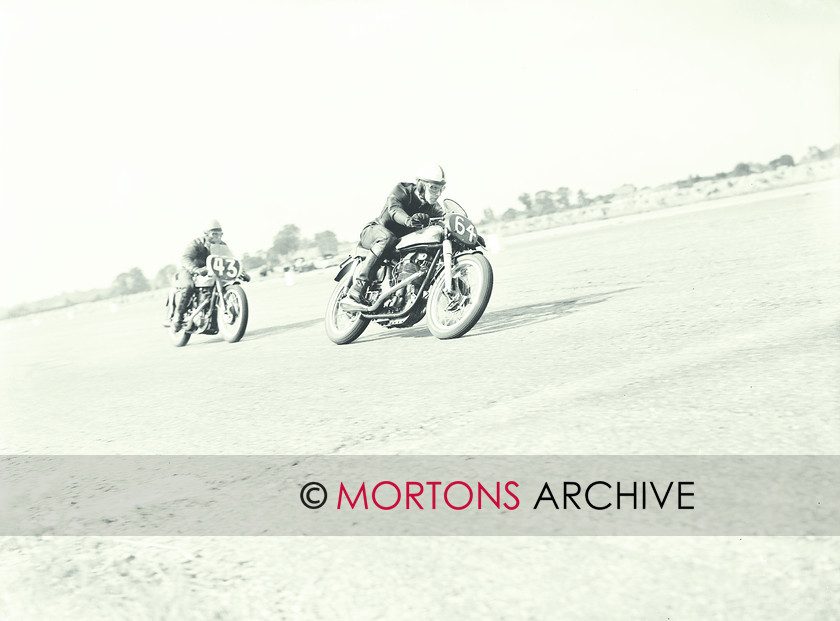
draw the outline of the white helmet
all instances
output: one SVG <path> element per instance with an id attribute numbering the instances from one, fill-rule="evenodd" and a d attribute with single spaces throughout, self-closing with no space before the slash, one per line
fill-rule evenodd
<path id="1" fill-rule="evenodd" d="M 442 168 L 438 165 L 432 165 L 427 168 L 422 170 L 416 178 L 419 181 L 429 182 L 441 185 L 445 185 L 446 181 L 445 178 L 445 174 Z"/>
<path id="2" fill-rule="evenodd" d="M 213 230 L 222 230 L 222 227 L 219 221 L 215 219 L 213 219 L 209 221 L 208 225 L 205 229 L 205 233 Z"/>

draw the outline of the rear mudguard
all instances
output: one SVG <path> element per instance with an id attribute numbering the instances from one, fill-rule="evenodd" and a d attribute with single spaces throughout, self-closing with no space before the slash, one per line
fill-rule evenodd
<path id="1" fill-rule="evenodd" d="M 356 257 L 350 256 L 341 263 L 338 274 L 337 274 L 334 279 L 337 282 L 341 282 L 354 267 L 356 262 Z"/>

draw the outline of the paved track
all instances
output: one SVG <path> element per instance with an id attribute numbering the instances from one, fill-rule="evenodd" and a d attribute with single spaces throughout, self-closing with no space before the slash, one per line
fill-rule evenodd
<path id="1" fill-rule="evenodd" d="M 462 340 L 437 341 L 422 324 L 406 330 L 386 330 L 373 324 L 354 345 L 336 347 L 325 337 L 322 314 L 333 284 L 331 270 L 302 274 L 291 288 L 280 278 L 247 285 L 253 316 L 244 340 L 231 346 L 217 337 L 196 336 L 184 349 L 172 348 L 159 324 L 159 299 L 76 313 L 72 321 L 62 311 L 41 318 L 38 327 L 18 321 L 6 327 L 3 377 L 7 379 L 5 453 L 265 454 L 460 453 L 696 454 L 837 453 L 840 448 L 837 342 L 840 258 L 837 242 L 840 226 L 831 191 L 706 211 L 509 240 L 491 257 L 497 279 L 491 303 L 477 327 Z"/>
<path id="2" fill-rule="evenodd" d="M 504 240 L 492 260 L 497 278 L 492 300 L 477 328 L 460 340 L 439 342 L 422 325 L 402 331 L 371 326 L 354 345 L 336 347 L 324 335 L 322 314 L 332 286 L 331 272 L 304 273 L 291 288 L 276 278 L 247 285 L 253 315 L 245 339 L 237 345 L 198 335 L 183 350 L 171 347 L 159 323 L 160 299 L 77 310 L 71 321 L 64 311 L 2 324 L 3 453 L 62 454 L 840 454 L 838 323 L 840 303 L 840 203 L 837 188 L 725 207 L 609 222 Z M 15 618 L 118 618 L 119 605 L 133 607 L 133 618 L 277 618 L 501 618 L 744 619 L 835 618 L 840 608 L 840 548 L 836 539 L 780 538 L 582 538 L 180 539 L 128 540 L 3 539 L 0 577 L 13 587 L 0 601 L 0 617 Z M 121 595 L 103 596 L 90 572 L 99 572 Z M 67 616 L 50 614 L 58 604 Z"/>

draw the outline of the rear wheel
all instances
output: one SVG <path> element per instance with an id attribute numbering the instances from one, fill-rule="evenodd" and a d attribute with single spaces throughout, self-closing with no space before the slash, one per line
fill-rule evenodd
<path id="1" fill-rule="evenodd" d="M 341 345 L 351 343 L 361 335 L 369 324 L 370 320 L 363 318 L 359 312 L 349 312 L 341 308 L 340 303 L 346 296 L 350 279 L 349 275 L 337 284 L 330 298 L 325 315 L 325 326 L 328 337 L 335 343 Z"/>
<path id="2" fill-rule="evenodd" d="M 187 330 L 183 328 L 177 332 L 175 332 L 173 327 L 169 327 L 168 330 L 171 342 L 177 347 L 182 347 L 186 345 L 191 337 L 191 333 L 186 331 Z"/>
<path id="3" fill-rule="evenodd" d="M 249 313 L 247 297 L 241 286 L 233 285 L 223 290 L 224 304 L 218 304 L 217 323 L 220 333 L 225 340 L 231 343 L 238 342 L 244 335 L 247 325 Z"/>
<path id="4" fill-rule="evenodd" d="M 481 254 L 475 253 L 460 256 L 454 259 L 452 273 L 452 291 L 447 293 L 444 289 L 444 279 L 442 273 L 430 290 L 427 306 L 427 324 L 431 333 L 439 339 L 448 339 L 457 338 L 468 332 L 478 321 L 487 307 L 493 289 L 493 272 L 489 261 Z"/>

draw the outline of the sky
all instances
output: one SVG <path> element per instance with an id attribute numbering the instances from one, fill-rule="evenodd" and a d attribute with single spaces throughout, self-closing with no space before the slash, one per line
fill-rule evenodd
<path id="1" fill-rule="evenodd" d="M 185 245 L 214 217 L 222 222 L 227 241 L 238 254 L 266 248 L 284 224 L 297 224 L 305 236 L 332 229 L 342 240 L 355 239 L 363 225 L 377 216 L 391 187 L 436 162 L 444 167 L 448 181 L 445 194 L 479 217 L 488 206 L 498 215 L 518 204 L 518 195 L 566 186 L 599 195 L 628 182 L 640 187 L 729 170 L 742 161 L 767 162 L 785 153 L 798 160 L 812 144 L 824 149 L 840 141 L 840 4 L 834 0 L 588 0 L 462 0 L 92 1 L 3 0 L 0 4 L 0 258 L 6 268 L 0 307 L 74 290 L 108 286 L 117 274 L 138 266 L 151 280 L 161 267 L 177 261 Z"/>

